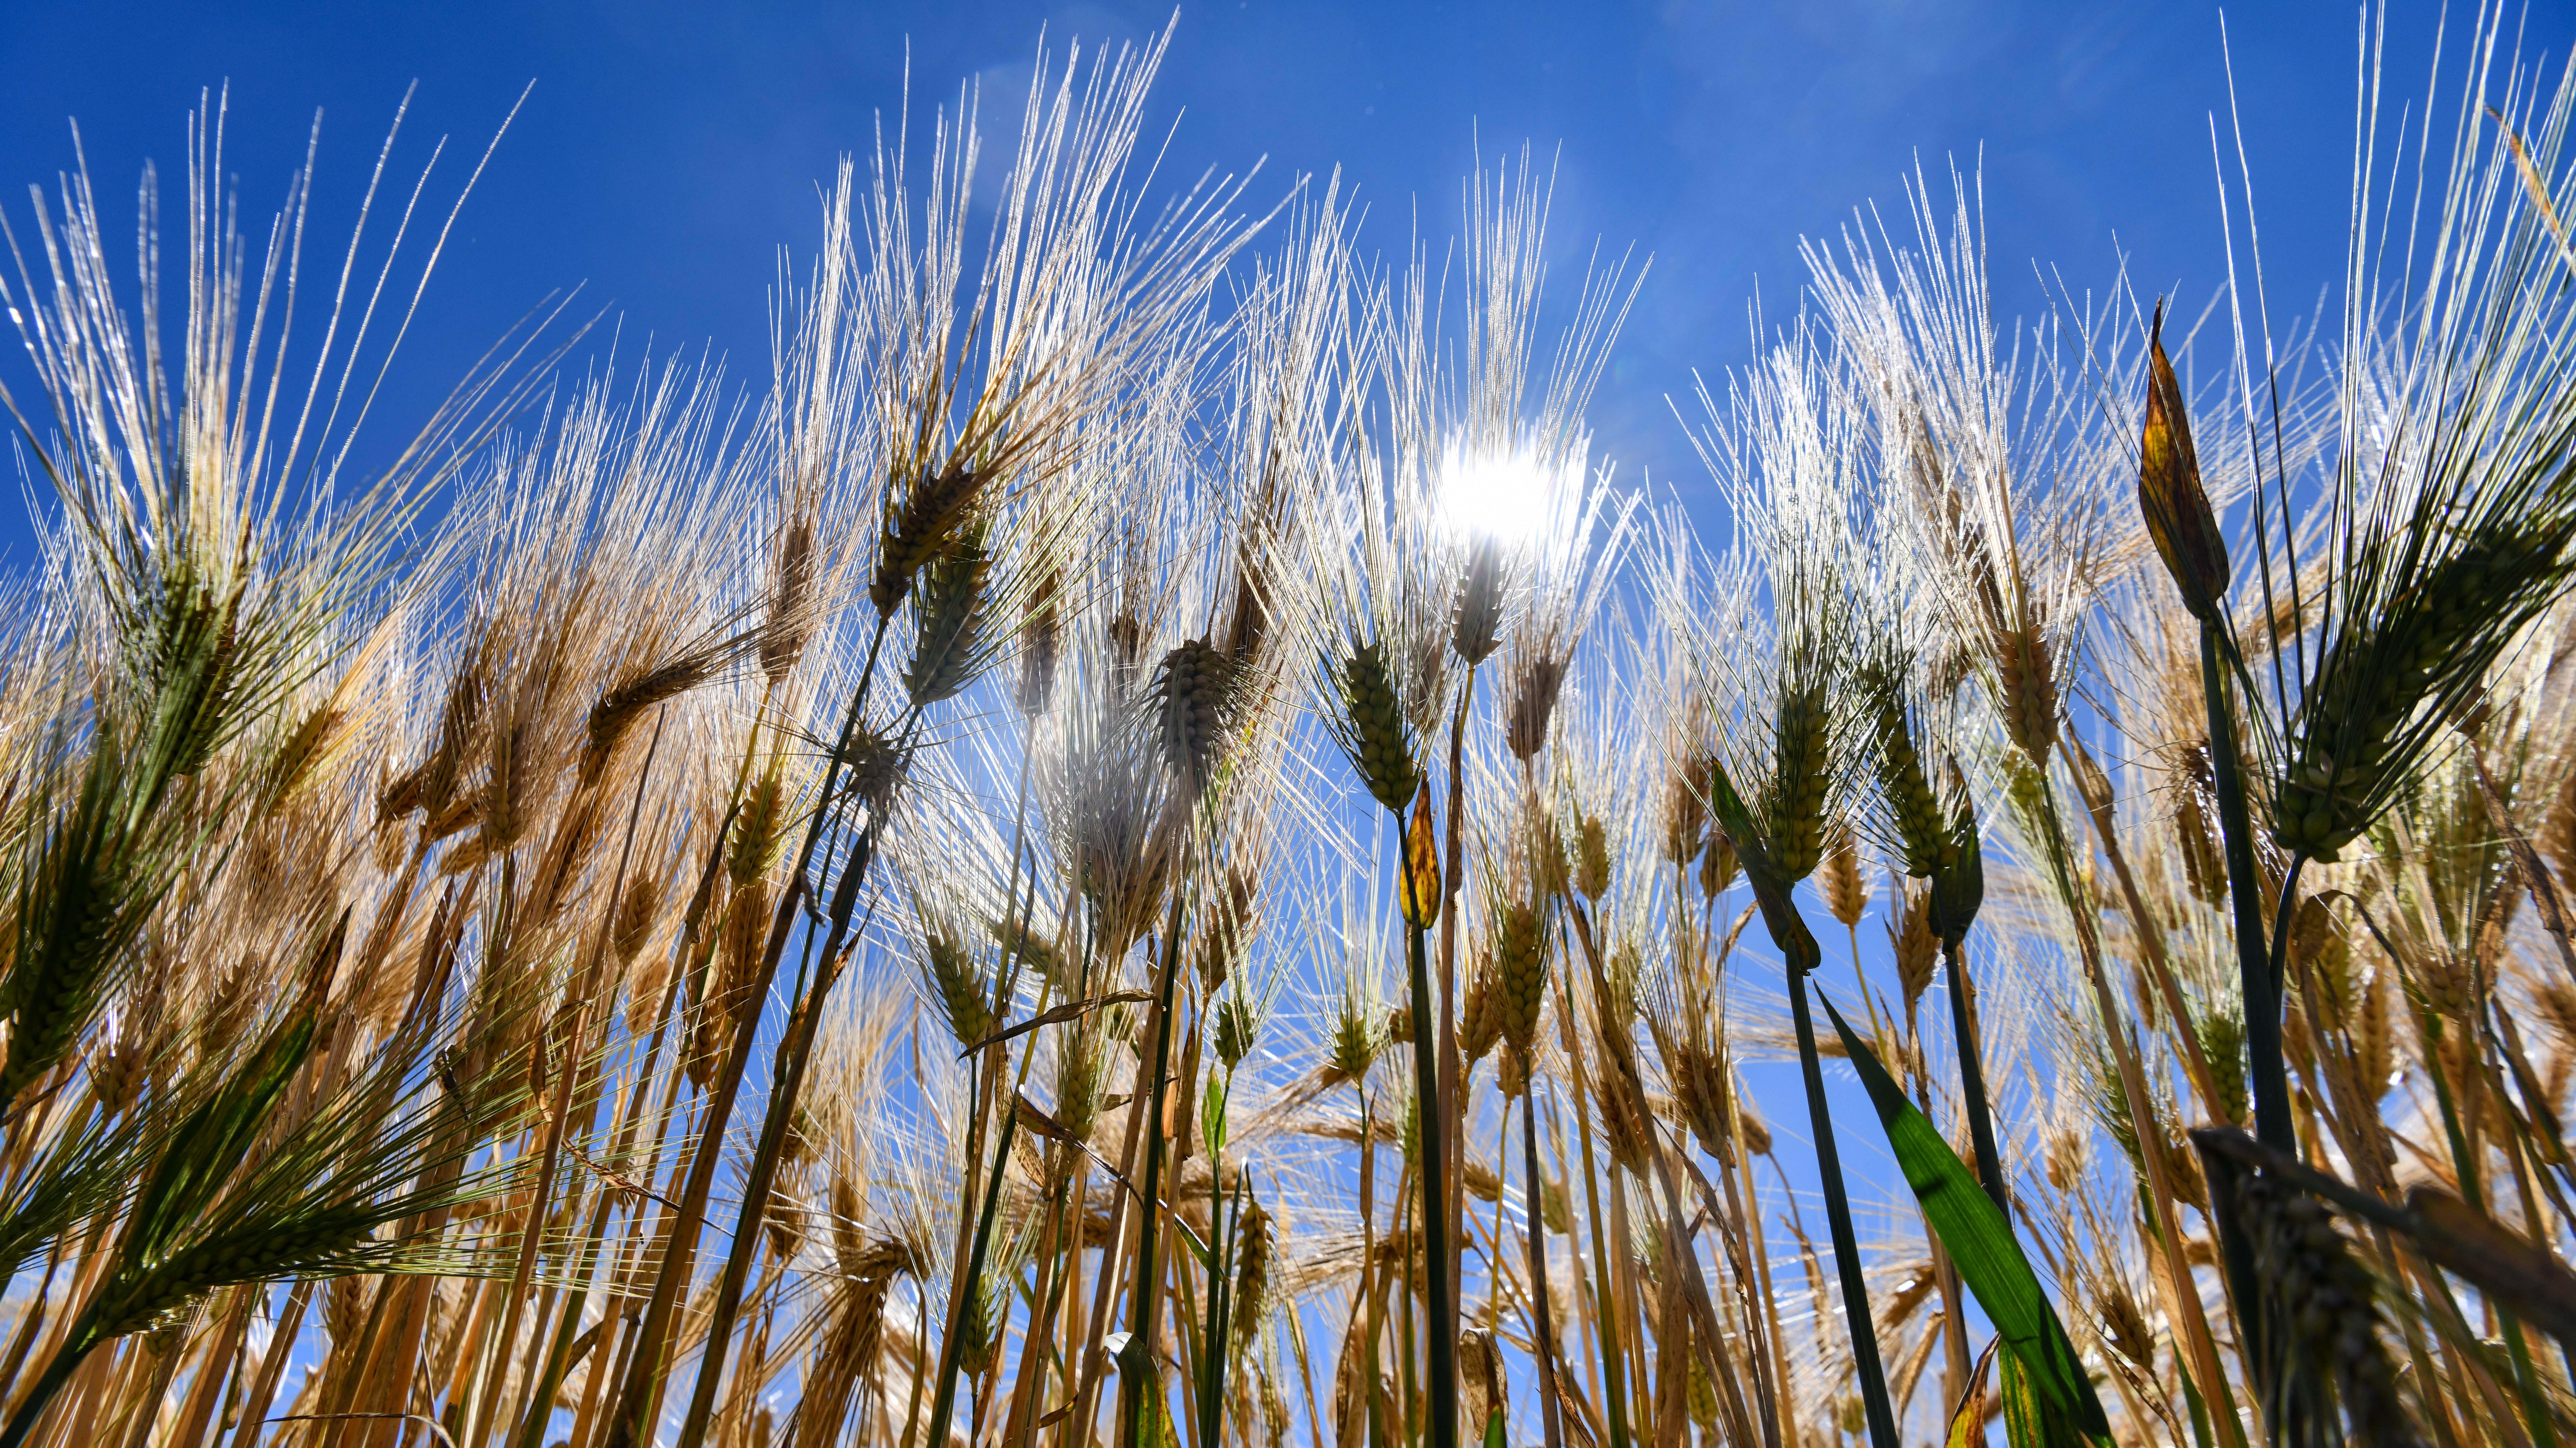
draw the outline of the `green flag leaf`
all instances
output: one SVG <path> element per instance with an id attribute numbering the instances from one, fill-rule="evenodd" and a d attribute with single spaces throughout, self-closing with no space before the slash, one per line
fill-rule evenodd
<path id="1" fill-rule="evenodd" d="M 1912 1104 L 1872 1050 L 1819 992 L 1825 1008 L 1877 1110 L 1901 1170 L 1965 1283 L 2013 1355 L 2028 1372 L 2028 1388 L 2040 1403 L 2089 1437 L 2108 1438 L 2107 1417 L 2072 1344 L 2004 1216 L 1929 1120 Z"/>

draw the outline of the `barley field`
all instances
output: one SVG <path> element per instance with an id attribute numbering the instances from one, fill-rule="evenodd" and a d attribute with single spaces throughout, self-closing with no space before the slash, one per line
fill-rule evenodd
<path id="1" fill-rule="evenodd" d="M 0 597 L 0 1448 L 1280 1448 L 2028 1445 L 2554 1445 L 2576 1430 L 2576 899 L 2576 155 L 2576 75 L 2501 9 L 2457 21 L 2428 89 L 2363 72 L 2348 264 L 2313 313 L 2264 296 L 2252 228 L 2190 298 L 2060 278 L 2041 316 L 1997 316 L 1976 175 L 1920 167 L 1901 204 L 1820 239 L 1753 359 L 1674 401 L 1721 508 L 1622 479 L 1586 413 L 1650 277 L 1614 237 L 1551 277 L 1547 158 L 1492 156 L 1402 256 L 1366 250 L 1343 179 L 1159 181 L 1144 109 L 1165 45 L 1042 51 L 1026 96 L 955 95 L 925 134 L 845 161 L 778 281 L 768 369 L 740 378 L 550 302 L 416 416 L 378 394 L 456 216 L 380 172 L 355 219 L 238 196 L 218 99 L 194 115 L 180 188 L 130 220 L 78 172 L 7 211 L 4 305 L 29 365 L 5 401 L 40 547 Z"/>

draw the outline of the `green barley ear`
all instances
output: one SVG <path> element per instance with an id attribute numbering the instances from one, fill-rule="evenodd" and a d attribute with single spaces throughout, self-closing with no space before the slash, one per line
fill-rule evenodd
<path id="1" fill-rule="evenodd" d="M 1185 641 L 1168 652 L 1161 663 L 1150 697 L 1156 743 L 1166 766 L 1194 797 L 1205 793 L 1215 779 L 1229 733 L 1234 725 L 1237 672 L 1234 661 L 1203 638 Z"/>
<path id="2" fill-rule="evenodd" d="M 991 1035 L 995 1024 L 989 1002 L 992 989 L 982 965 L 966 947 L 938 932 L 930 932 L 923 943 L 924 968 L 951 1033 L 961 1049 L 975 1045 Z"/>
<path id="3" fill-rule="evenodd" d="M 1326 1047 L 1326 1061 L 1322 1073 L 1329 1085 L 1363 1079 L 1387 1042 L 1382 1015 L 1361 968 L 1355 963 L 1347 972 L 1335 1000 Z"/>
<path id="4" fill-rule="evenodd" d="M 916 575 L 941 555 L 984 483 L 985 474 L 961 463 L 936 474 L 915 474 L 890 493 L 888 513 L 881 529 L 879 566 L 871 583 L 870 598 L 881 618 L 889 617 L 911 591 Z"/>
<path id="5" fill-rule="evenodd" d="M 2217 1099 L 2207 1104 L 2228 1124 L 2242 1125 L 2249 1120 L 2244 1023 L 2240 1009 L 2231 1006 L 2211 1009 L 2198 1024 L 2197 1031 Z"/>
<path id="6" fill-rule="evenodd" d="M 140 642 L 143 706 L 141 759 L 146 789 L 157 796 L 160 781 L 200 772 L 226 737 L 238 716 L 236 690 L 240 653 L 240 584 L 223 598 L 194 577 L 194 569 L 182 565 L 180 577 L 164 580 L 146 640 Z"/>
<path id="7" fill-rule="evenodd" d="M 101 727 L 90 740 L 88 757 L 75 764 L 57 757 L 37 765 L 38 783 L 17 810 L 11 942 L 0 984 L 0 1016 L 9 1024 L 5 1063 L 0 1065 L 0 1109 L 69 1056 L 130 967 L 133 941 L 185 867 L 195 832 L 206 826 L 136 798 L 142 766 L 117 729 Z"/>
<path id="8" fill-rule="evenodd" d="M 1356 646 L 1337 672 L 1344 714 L 1335 732 L 1353 767 L 1378 803 L 1390 812 L 1401 812 L 1412 800 L 1422 780 L 1414 756 L 1412 732 L 1382 644 L 1373 642 Z"/>
<path id="9" fill-rule="evenodd" d="M 1822 684 L 1790 688 L 1784 679 L 1775 711 L 1773 776 L 1764 792 L 1765 839 L 1776 866 L 1790 884 L 1805 879 L 1820 863 L 1824 846 L 1824 807 L 1828 786 L 1828 755 L 1831 725 Z"/>
<path id="10" fill-rule="evenodd" d="M 1926 771 L 1907 709 L 1903 668 L 1881 661 L 1862 670 L 1861 683 L 1873 736 L 1870 761 L 1903 852 L 1905 873 L 1916 878 L 1931 878 L 1953 857 L 1953 846 Z"/>
<path id="11" fill-rule="evenodd" d="M 2410 572 L 2372 613 L 2350 610 L 2326 645 L 2292 724 L 2287 768 L 2275 785 L 2273 833 L 2283 849 L 2331 862 L 2384 811 L 2433 746 L 2447 716 L 2462 707 L 2516 631 L 2561 591 L 2571 573 L 2570 544 L 2576 542 L 2576 513 L 2532 523 L 2516 518 L 2491 518 L 2452 553 L 2418 569 L 2380 563 L 2389 572 Z"/>
<path id="12" fill-rule="evenodd" d="M 2219 624 L 2230 577 L 2228 552 L 2203 485 L 2192 441 L 2185 403 L 2173 368 L 2161 342 L 2162 303 L 2160 299 L 2151 322 L 2148 392 L 2140 449 L 2139 503 L 2146 527 L 2190 614 L 2206 623 Z"/>
<path id="13" fill-rule="evenodd" d="M 963 527 L 926 561 L 915 606 L 916 640 L 903 680 L 916 709 L 954 697 L 972 681 L 989 651 L 987 635 L 989 553 L 986 547 L 987 524 L 980 520 Z"/>
<path id="14" fill-rule="evenodd" d="M 2225 1234 L 2248 1244 L 2257 1288 L 2251 1311 L 2259 1323 L 2253 1373 L 2270 1442 L 2292 1448 L 2353 1443 L 2389 1448 L 2423 1443 L 2400 1401 L 2396 1372 L 2381 1335 L 2384 1327 L 2373 1276 L 2356 1258 L 2323 1204 L 2268 1175 L 2250 1172 L 2210 1152 L 2214 1211 Z"/>

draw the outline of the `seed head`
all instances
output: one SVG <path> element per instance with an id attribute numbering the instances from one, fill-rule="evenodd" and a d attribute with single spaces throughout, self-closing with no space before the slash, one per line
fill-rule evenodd
<path id="1" fill-rule="evenodd" d="M 927 973 L 952 1035 L 961 1048 L 975 1044 L 992 1034 L 994 1023 L 982 967 L 964 947 L 934 932 L 924 942 L 923 955 Z"/>
<path id="2" fill-rule="evenodd" d="M 1336 1004 L 1328 1047 L 1326 1077 L 1334 1084 L 1364 1078 L 1384 1044 L 1383 1025 L 1359 989 L 1347 984 Z"/>
<path id="3" fill-rule="evenodd" d="M 1060 575 L 1052 569 L 1046 573 L 1025 605 L 1020 640 L 1020 673 L 1015 692 L 1015 702 L 1024 716 L 1032 719 L 1045 713 L 1052 696 L 1061 654 Z"/>
<path id="4" fill-rule="evenodd" d="M 1805 879 L 1818 865 L 1822 856 L 1830 722 L 1821 686 L 1783 687 L 1775 711 L 1775 762 L 1766 811 L 1767 843 L 1786 884 Z"/>
<path id="5" fill-rule="evenodd" d="M 2032 627 L 2007 631 L 1998 639 L 1996 664 L 2001 683 L 2002 711 L 2007 734 L 2035 765 L 2043 768 L 2057 737 L 2059 698 L 2052 647 L 2040 628 Z"/>
<path id="6" fill-rule="evenodd" d="M 1718 1051 L 1708 1049 L 1695 1030 L 1674 1032 L 1666 1059 L 1677 1104 L 1685 1121 L 1704 1150 L 1724 1164 L 1733 1164 L 1734 1148 L 1730 1116 L 1733 1107 L 1726 1065 Z"/>
<path id="7" fill-rule="evenodd" d="M 774 766 L 752 785 L 735 820 L 727 854 L 727 874 L 737 890 L 760 882 L 774 865 L 781 848 L 787 822 L 787 807 L 780 771 Z"/>
<path id="8" fill-rule="evenodd" d="M 1905 874 L 1928 879 L 1950 855 L 1948 835 L 1907 716 L 1901 671 L 1880 665 L 1864 672 L 1863 685 L 1870 700 L 1874 745 L 1871 762 L 1903 850 Z"/>
<path id="9" fill-rule="evenodd" d="M 773 686 L 782 680 L 798 663 L 810 637 L 813 621 L 809 613 L 813 565 L 813 524 L 809 518 L 798 518 L 781 531 L 773 564 L 774 574 L 768 616 L 758 642 L 759 661 L 766 678 Z"/>
<path id="10" fill-rule="evenodd" d="M 1421 781 L 1414 757 L 1411 731 L 1382 645 L 1374 642 L 1356 647 L 1339 670 L 1344 715 L 1342 741 L 1356 772 L 1381 806 L 1392 812 L 1404 810 Z"/>
<path id="11" fill-rule="evenodd" d="M 2223 905 L 2228 887 L 2225 866 L 2215 822 L 2216 804 L 2210 776 L 2209 757 L 2205 747 L 2197 744 L 2185 747 L 2183 777 L 2177 790 L 2173 822 L 2179 843 L 2187 887 L 2193 896 L 2210 905 Z"/>
<path id="12" fill-rule="evenodd" d="M 1927 991 L 1938 963 L 1940 941 L 1931 921 L 1932 890 L 1927 887 L 1907 886 L 1903 893 L 1904 905 L 1899 924 L 1888 927 L 1891 952 L 1897 966 L 1906 1013 L 1911 1020 L 1922 995 Z"/>
<path id="13" fill-rule="evenodd" d="M 1503 556 L 1499 541 L 1481 537 L 1472 548 L 1453 608 L 1451 646 L 1461 660 L 1472 667 L 1489 657 L 1498 644 L 1504 604 Z"/>
<path id="14" fill-rule="evenodd" d="M 1666 777 L 1663 800 L 1661 845 L 1665 859 L 1677 866 L 1687 866 L 1698 858 L 1706 839 L 1712 764 L 1706 755 L 1690 754 L 1679 760 Z"/>
<path id="15" fill-rule="evenodd" d="M 987 581 L 990 565 L 982 523 L 966 526 L 935 553 L 922 571 L 922 584 L 915 608 L 915 646 L 903 678 L 911 701 L 916 709 L 954 697 L 971 682 L 984 661 L 988 613 Z"/>
<path id="16" fill-rule="evenodd" d="M 1494 957 L 1489 952 L 1481 956 L 1459 1009 L 1457 1046 L 1463 1057 L 1470 1062 L 1479 1061 L 1492 1050 L 1500 1034 L 1502 1011 L 1497 997 L 1500 989 Z"/>
<path id="17" fill-rule="evenodd" d="M 1954 862 L 1934 875 L 1931 896 L 1931 916 L 1933 927 L 1946 947 L 1960 946 L 1982 904 L 1984 884 L 1981 850 L 1972 800 L 1960 790 L 1958 808 L 1951 832 Z"/>
<path id="18" fill-rule="evenodd" d="M 2245 1055 L 2245 1029 L 2241 1016 L 2232 1007 L 2210 1010 L 2199 1022 L 2198 1033 L 2202 1051 L 2212 1078 L 2213 1093 L 2216 1099 L 2205 1104 L 2225 1124 L 2240 1124 L 2248 1120 L 2248 1096 Z"/>
<path id="19" fill-rule="evenodd" d="M 1203 989 L 1212 996 L 1229 978 L 1234 963 L 1243 957 L 1256 924 L 1255 886 L 1252 878 L 1239 863 L 1226 866 L 1221 889 L 1210 894 L 1206 925 L 1199 931 L 1198 966 Z"/>
<path id="20" fill-rule="evenodd" d="M 1869 891 L 1861 866 L 1857 839 L 1847 821 L 1837 820 L 1828 832 L 1828 845 L 1819 867 L 1818 883 L 1832 917 L 1849 928 L 1855 928 L 1866 912 Z"/>
<path id="21" fill-rule="evenodd" d="M 1741 862 L 1732 841 L 1722 830 L 1712 829 L 1700 863 L 1699 882 L 1704 901 L 1713 901 L 1730 889 L 1741 870 Z"/>
<path id="22" fill-rule="evenodd" d="M 869 593 L 880 617 L 890 616 L 910 592 L 915 576 L 943 551 L 985 481 L 983 473 L 959 464 L 935 475 L 916 473 L 896 490 L 881 531 L 879 564 Z"/>
<path id="23" fill-rule="evenodd" d="M 612 944 L 621 966 L 630 966 L 647 943 L 658 918 L 662 886 L 661 878 L 649 870 L 636 872 L 621 901 L 612 931 Z"/>
<path id="24" fill-rule="evenodd" d="M 1507 1376 L 1504 1363 L 1490 1332 L 1471 1328 L 1459 1332 L 1456 1360 L 1456 1368 L 1463 1428 L 1482 1438 L 1495 1415 L 1508 1415 Z"/>
<path id="25" fill-rule="evenodd" d="M 1573 883 L 1576 891 L 1587 900 L 1597 903 L 1606 891 L 1609 882 L 1611 862 L 1604 824 L 1597 816 L 1586 815 L 1579 821 Z"/>
<path id="26" fill-rule="evenodd" d="M 2375 820 L 2424 753 L 2437 714 L 2462 703 L 2505 641 L 2516 602 L 2527 595 L 2546 596 L 2565 575 L 2569 526 L 2530 526 L 2508 521 L 2489 527 L 2399 587 L 2376 612 L 2349 614 L 2323 654 L 2293 722 L 2289 765 L 2275 785 L 2273 834 L 2281 848 L 2328 862 Z"/>
<path id="27" fill-rule="evenodd" d="M 2395 1368 L 2381 1338 L 2383 1324 L 2372 1274 L 2355 1257 L 2322 1203 L 2264 1175 L 2241 1171 L 2219 1213 L 2242 1233 L 2253 1254 L 2258 1301 L 2254 1308 L 2271 1361 L 2257 1378 L 2274 1442 L 2353 1441 L 2370 1445 L 2413 1445 L 2421 1442 L 2398 1397 Z"/>
<path id="28" fill-rule="evenodd" d="M 1258 1037 L 1259 1021 L 1252 1005 L 1237 993 L 1221 1000 L 1216 1011 L 1213 1044 L 1220 1060 L 1230 1071 L 1251 1054 Z"/>
<path id="29" fill-rule="evenodd" d="M 2103 1337 L 2140 1371 L 2153 1375 L 2156 1364 L 2156 1347 L 2153 1333 L 2144 1315 L 2122 1282 L 2112 1277 L 2099 1303 L 2103 1319 Z"/>
<path id="30" fill-rule="evenodd" d="M 908 752 L 892 738 L 861 722 L 853 729 L 848 747 L 842 751 L 846 794 L 860 801 L 873 815 L 882 815 L 889 809 L 908 768 Z"/>
<path id="31" fill-rule="evenodd" d="M 1739 1096 L 1734 1099 L 1737 1118 L 1748 1154 L 1755 1157 L 1767 1156 L 1772 1152 L 1773 1140 L 1766 1123 L 1751 1104 L 1744 1101 Z"/>
<path id="32" fill-rule="evenodd" d="M 1157 745 L 1167 768 L 1194 795 L 1204 793 L 1214 779 L 1232 722 L 1233 662 L 1203 638 L 1179 644 L 1164 656 L 1152 694 Z"/>
<path id="33" fill-rule="evenodd" d="M 1545 745 L 1568 665 L 1562 655 L 1539 653 L 1520 656 L 1517 644 L 1515 660 L 1510 671 L 1510 694 L 1505 723 L 1506 745 L 1515 758 L 1525 762 L 1534 758 Z"/>
<path id="34" fill-rule="evenodd" d="M 1233 1315 L 1240 1328 L 1230 1339 L 1238 1356 L 1254 1342 L 1270 1311 L 1269 1295 L 1274 1251 L 1274 1233 L 1271 1218 L 1256 1196 L 1247 1189 L 1245 1208 L 1239 1223 L 1239 1251 Z"/>
<path id="35" fill-rule="evenodd" d="M 1496 974 L 1495 1003 L 1499 1009 L 1498 1029 L 1516 1054 L 1526 1057 L 1532 1049 L 1545 1000 L 1547 968 L 1551 950 L 1547 915 L 1533 904 L 1517 903 L 1505 906 L 1500 914 L 1493 960 Z"/>

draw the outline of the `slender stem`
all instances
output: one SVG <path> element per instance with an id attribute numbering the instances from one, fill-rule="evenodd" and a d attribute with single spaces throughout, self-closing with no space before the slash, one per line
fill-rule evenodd
<path id="1" fill-rule="evenodd" d="M 2214 790 L 2219 805 L 2245 1010 L 2249 1068 L 2258 1139 L 2295 1155 L 2297 1146 L 2281 1033 L 2280 978 L 2266 939 L 2249 808 L 2236 754 L 2234 727 L 2217 623 L 2204 620 L 2201 627 L 2201 660 Z M 2286 903 L 2297 872 L 2295 860 L 2282 894 Z"/>
<path id="2" fill-rule="evenodd" d="M 1477 665 L 1468 665 L 1450 730 L 1445 828 L 1446 857 L 1441 884 L 1443 907 L 1439 922 L 1438 1108 L 1443 1123 L 1462 1120 L 1461 1068 L 1455 1027 L 1457 902 L 1464 878 L 1463 783 L 1463 735 L 1475 694 Z M 1449 1189 L 1435 1199 L 1449 1249 L 1444 1263 L 1445 1295 L 1435 1294 L 1431 1312 L 1437 1328 L 1454 1342 L 1462 1315 L 1459 1294 L 1463 1237 L 1457 1227 L 1463 1212 L 1463 1158 L 1459 1145 L 1465 1133 L 1443 1132 L 1447 1157 L 1442 1178 Z"/>
<path id="3" fill-rule="evenodd" d="M 1450 1298 L 1449 1226 L 1446 1208 L 1448 1126 L 1440 1109 L 1437 1046 L 1423 928 L 1408 924 L 1415 1073 L 1422 1191 L 1420 1195 L 1428 1271 L 1428 1322 L 1425 1326 L 1430 1446 L 1434 1448 L 1457 1448 L 1455 1357 L 1455 1323 L 1445 1310 Z"/>
<path id="4" fill-rule="evenodd" d="M 37 1425 L 51 1401 L 70 1380 L 97 1344 L 92 1323 L 84 1322 L 72 1332 L 63 1346 L 59 1348 L 4 1430 L 0 1430 L 0 1448 L 20 1448 Z"/>
<path id="5" fill-rule="evenodd" d="M 1150 1088 L 1141 1094 L 1145 1114 L 1145 1159 L 1129 1342 L 1122 1367 L 1120 1398 L 1121 1441 L 1129 1448 L 1138 1448 L 1143 1441 L 1148 1382 L 1160 1383 L 1153 1342 L 1160 1301 L 1160 1259 L 1157 1254 L 1164 1121 L 1170 1063 L 1175 987 L 1179 972 L 1183 901 L 1176 885 L 1169 907 L 1156 987 L 1155 1040 Z"/>
<path id="6" fill-rule="evenodd" d="M 1533 1302 L 1533 1339 L 1547 1448 L 1562 1448 L 1562 1431 L 1555 1373 L 1556 1350 L 1553 1336 L 1544 1216 L 1544 1180 L 1541 1173 L 1535 1128 L 1536 1107 L 1535 1084 L 1524 1085 L 1525 1108 L 1522 1113 L 1526 1211 L 1525 1216 Z"/>
<path id="7" fill-rule="evenodd" d="M 724 1134 L 744 1076 L 761 1011 L 742 1010 L 705 1106 L 705 1113 L 634 1352 L 604 1448 L 628 1448 L 650 1439 L 665 1369 L 664 1352 L 694 1260 L 696 1241 L 723 1151 Z M 795 919 L 808 870 L 827 819 L 837 819 L 836 790 L 890 622 L 890 614 L 880 615 L 829 760 L 821 793 L 792 870 L 791 883 L 779 900 L 758 971 L 746 985 L 749 1000 L 757 1003 L 773 981 Z"/>
<path id="8" fill-rule="evenodd" d="M 1017 1111 L 1003 1113 L 995 1162 L 979 1211 L 978 1226 L 967 1261 L 959 1268 L 963 1289 L 952 1291 L 951 1299 L 960 1306 L 951 1313 L 944 1332 L 928 1442 L 935 1445 L 946 1443 L 953 1418 L 957 1383 L 962 1363 L 962 1313 L 982 1275 L 989 1247 L 991 1223 L 997 1208 L 1007 1155 L 1018 1121 Z"/>
<path id="9" fill-rule="evenodd" d="M 1969 999 L 1970 987 L 1963 942 L 1944 945 L 1945 964 L 1949 977 L 1951 1010 L 1964 1097 L 1978 1173 L 1985 1190 L 2009 1223 L 2010 1212 L 1981 1061 L 1981 1046 Z"/>
<path id="10" fill-rule="evenodd" d="M 1805 963 L 1786 941 L 1780 944 L 1789 957 L 1787 974 L 1802 1073 L 1856 1373 L 1859 1380 L 1873 1448 L 1898 1448 L 1900 1441 L 1886 1387 L 1855 1232 L 1829 1113 L 1805 980 L 1805 964 L 1812 962 L 1815 953 L 1811 937 L 1806 944 Z"/>
<path id="11" fill-rule="evenodd" d="M 1587 1087 L 1576 1017 L 1572 1007 L 1571 986 L 1560 981 L 1560 1026 L 1572 1073 L 1571 1083 L 1577 1115 L 1576 1138 L 1583 1162 L 1587 1199 L 1587 1220 L 1594 1256 L 1593 1319 L 1598 1325 L 1603 1376 L 1601 1384 L 1612 1448 L 1629 1448 L 1630 1440 L 1626 1406 L 1626 1388 L 1617 1321 L 1612 1308 L 1610 1255 L 1606 1240 L 1591 1131 L 1584 1104 Z"/>

